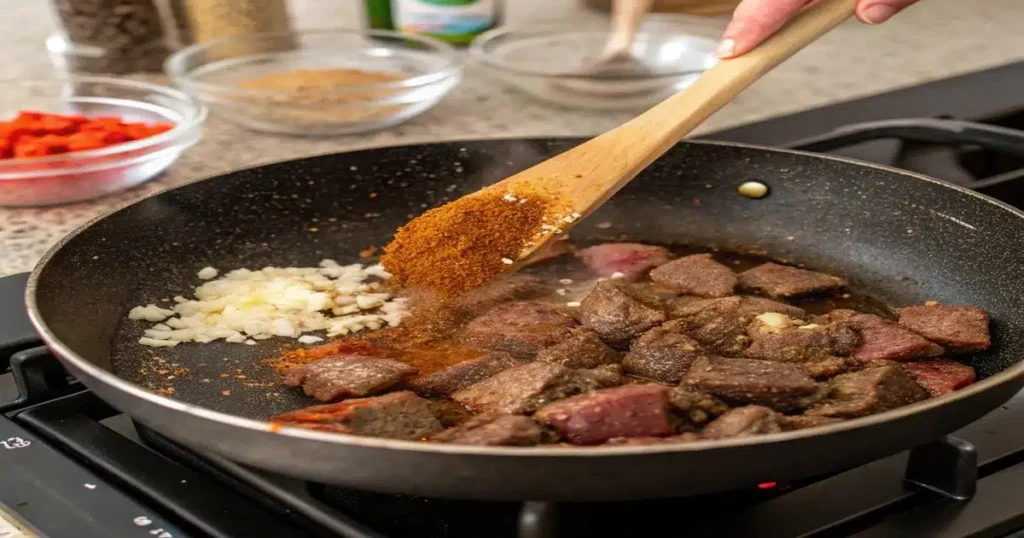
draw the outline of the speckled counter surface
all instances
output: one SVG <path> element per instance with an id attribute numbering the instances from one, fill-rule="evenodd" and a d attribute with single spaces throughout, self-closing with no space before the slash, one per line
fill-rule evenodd
<path id="1" fill-rule="evenodd" d="M 63 235 L 94 216 L 155 191 L 235 169 L 306 156 L 363 147 L 486 137 L 594 135 L 625 120 L 630 114 L 570 111 L 535 102 L 506 88 L 470 66 L 462 85 L 437 107 L 404 125 L 374 134 L 318 139 L 290 138 L 253 134 L 213 117 L 208 121 L 204 139 L 187 153 L 162 177 L 134 190 L 98 200 L 54 208 L 0 210 L 0 275 L 29 271 L 44 252 Z M 710 120 L 701 130 L 715 129 L 1024 59 L 1024 32 L 1020 31 L 1024 5 L 1020 0 L 926 0 L 887 24 L 872 28 L 855 22 L 844 25 L 764 78 Z M 0 77 L 45 77 L 51 71 L 42 41 L 55 27 L 46 0 L 0 0 L 5 17 L 0 18 L 0 47 L 7 60 L 0 63 Z M 359 1 L 293 0 L 297 27 L 347 26 L 360 24 Z M 582 15 L 574 0 L 509 0 L 509 21 Z"/>

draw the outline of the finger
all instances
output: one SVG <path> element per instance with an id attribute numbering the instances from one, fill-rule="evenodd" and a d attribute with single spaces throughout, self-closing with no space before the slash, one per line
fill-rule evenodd
<path id="1" fill-rule="evenodd" d="M 809 0 L 743 0 L 737 7 L 730 22 L 723 34 L 723 38 L 716 52 L 720 58 L 729 58 L 741 55 L 751 50 L 780 28 L 785 22 L 791 18 L 802 8 L 809 3 Z"/>
<path id="2" fill-rule="evenodd" d="M 886 21 L 900 11 L 919 1 L 920 0 L 861 0 L 857 6 L 856 15 L 861 21 L 870 24 L 879 24 Z"/>

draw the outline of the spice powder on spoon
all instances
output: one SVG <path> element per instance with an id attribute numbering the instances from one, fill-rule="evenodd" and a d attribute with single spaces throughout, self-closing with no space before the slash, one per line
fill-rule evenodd
<path id="1" fill-rule="evenodd" d="M 522 252 L 544 231 L 554 226 L 559 211 L 550 198 L 536 192 L 507 193 L 492 189 L 485 189 L 428 211 L 399 229 L 391 243 L 387 245 L 381 263 L 398 286 L 425 288 L 444 296 L 454 296 L 479 286 L 511 268 Z"/>

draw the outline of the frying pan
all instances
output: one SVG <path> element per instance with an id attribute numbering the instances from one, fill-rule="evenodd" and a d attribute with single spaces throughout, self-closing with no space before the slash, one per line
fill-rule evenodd
<path id="1" fill-rule="evenodd" d="M 855 286 L 897 305 L 934 301 L 980 305 L 992 313 L 993 349 L 972 359 L 982 380 L 963 390 L 892 411 L 816 429 L 685 445 L 499 448 L 418 443 L 290 429 L 271 433 L 266 417 L 313 403 L 280 383 L 263 361 L 277 355 L 282 342 L 272 340 L 249 346 L 218 342 L 153 349 L 135 344 L 144 324 L 125 320 L 129 308 L 192 291 L 199 268 L 257 268 L 269 265 L 315 266 L 323 257 L 352 262 L 365 247 L 385 245 L 399 225 L 425 210 L 521 170 L 581 142 L 572 138 L 475 141 L 374 149 L 302 159 L 235 172 L 159 193 L 86 224 L 48 252 L 31 276 L 26 297 L 32 323 L 72 373 L 100 397 L 172 440 L 246 464 L 316 481 L 385 492 L 477 499 L 605 500 L 694 495 L 841 470 L 936 439 L 971 422 L 1005 402 L 1024 385 L 1024 302 L 1016 285 L 1024 276 L 1024 213 L 956 186 L 910 173 L 841 158 L 717 142 L 682 142 L 573 231 L 576 238 L 616 238 L 747 250 L 755 248 L 850 278 Z M 771 189 L 768 197 L 756 201 L 737 195 L 736 185 L 749 180 L 764 181 Z M 166 364 L 188 368 L 168 380 Z M 174 387 L 174 397 L 158 395 L 149 389 Z"/>

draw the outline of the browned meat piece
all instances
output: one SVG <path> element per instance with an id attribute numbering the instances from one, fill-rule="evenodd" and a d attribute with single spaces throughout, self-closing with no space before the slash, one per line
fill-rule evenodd
<path id="1" fill-rule="evenodd" d="M 588 388 L 574 371 L 559 365 L 537 361 L 505 370 L 485 380 L 453 393 L 451 397 L 455 400 L 478 412 L 491 412 L 509 414 L 529 413 L 546 404 L 580 392 Z"/>
<path id="2" fill-rule="evenodd" d="M 881 360 L 905 360 L 913 358 L 929 356 L 937 356 L 943 352 L 940 348 L 919 335 L 890 321 L 875 315 L 865 314 L 861 314 L 851 317 L 849 323 L 860 333 L 862 344 L 854 350 L 853 357 L 859 361 L 866 362 Z"/>
<path id="3" fill-rule="evenodd" d="M 481 357 L 458 363 L 433 373 L 414 377 L 408 380 L 405 385 L 417 393 L 431 397 L 448 396 L 457 391 L 488 378 L 506 369 L 522 364 L 523 361 L 503 352 L 496 351 L 488 353 Z"/>
<path id="4" fill-rule="evenodd" d="M 695 360 L 682 384 L 715 396 L 733 405 L 761 405 L 784 411 L 788 411 L 805 408 L 820 396 L 821 388 L 795 364 L 748 359 L 728 359 L 709 357 Z"/>
<path id="5" fill-rule="evenodd" d="M 678 324 L 669 322 L 644 333 L 634 341 L 629 352 L 622 361 L 623 370 L 631 374 L 664 383 L 678 383 L 688 370 L 695 358 L 704 355 L 698 343 L 693 339 L 673 330 Z"/>
<path id="6" fill-rule="evenodd" d="M 471 321 L 467 326 L 463 338 L 464 342 L 484 349 L 503 351 L 521 358 L 532 358 L 542 349 L 555 344 L 569 337 L 571 328 L 579 324 L 570 315 L 551 306 L 533 302 L 514 302 L 500 305 Z"/>
<path id="7" fill-rule="evenodd" d="M 283 383 L 289 386 L 302 386 L 305 394 L 324 402 L 334 401 L 345 398 L 360 397 L 380 392 L 417 373 L 417 369 L 404 363 L 394 360 L 354 355 L 347 355 L 328 358 L 303 366 L 289 370 L 284 376 Z"/>
<path id="8" fill-rule="evenodd" d="M 738 296 L 724 298 L 689 301 L 678 300 L 670 306 L 670 313 L 677 319 L 672 322 L 678 324 L 678 330 L 692 337 L 708 350 L 717 354 L 727 356 L 741 356 L 752 340 L 746 333 L 748 326 L 755 316 L 769 312 L 778 312 L 793 317 L 800 318 L 806 315 L 804 311 L 798 308 L 762 298 Z"/>
<path id="9" fill-rule="evenodd" d="M 542 278 L 528 275 L 516 274 L 496 278 L 495 280 L 481 287 L 474 289 L 459 297 L 455 303 L 456 307 L 472 315 L 477 315 L 501 304 L 538 298 L 551 293 L 551 288 Z"/>
<path id="10" fill-rule="evenodd" d="M 777 415 L 777 422 L 783 431 L 790 431 L 830 425 L 835 423 L 842 422 L 842 419 L 821 416 L 805 415 Z"/>
<path id="11" fill-rule="evenodd" d="M 544 437 L 543 429 L 530 418 L 519 415 L 481 415 L 470 420 L 459 426 L 449 429 L 434 436 L 432 440 L 445 443 L 490 446 L 529 446 L 541 443 Z"/>
<path id="12" fill-rule="evenodd" d="M 798 326 L 796 321 L 780 313 L 766 313 L 756 317 L 746 331 L 753 341 L 743 354 L 748 357 L 775 361 L 804 363 L 824 360 L 836 356 L 845 356 L 850 354 L 859 342 L 859 335 L 846 323 L 838 323 L 827 325 L 807 324 Z"/>
<path id="13" fill-rule="evenodd" d="M 648 437 L 665 436 L 674 433 L 668 410 L 667 387 L 655 384 L 629 385 L 601 390 L 575 396 L 540 408 L 534 416 L 537 420 L 554 428 L 570 443 L 580 445 L 599 444 L 615 437 Z"/>
<path id="14" fill-rule="evenodd" d="M 702 438 L 699 434 L 692 432 L 686 432 L 681 434 L 664 437 L 621 437 L 610 439 L 605 443 L 606 445 L 629 446 L 642 446 L 668 444 L 680 444 L 698 441 Z"/>
<path id="15" fill-rule="evenodd" d="M 669 401 L 673 408 L 681 412 L 694 424 L 702 424 L 729 411 L 729 406 L 717 398 L 685 386 L 678 386 L 671 389 L 668 394 Z"/>
<path id="16" fill-rule="evenodd" d="M 713 308 L 722 308 L 725 304 L 738 315 L 752 317 L 769 312 L 775 312 L 787 315 L 792 318 L 803 320 L 807 315 L 803 309 L 787 304 L 761 297 L 745 295 L 723 298 L 704 298 L 684 295 L 677 298 L 668 305 L 668 313 L 670 318 L 679 318 L 692 316 L 706 309 Z"/>
<path id="17" fill-rule="evenodd" d="M 847 285 L 843 279 L 826 274 L 768 262 L 752 269 L 745 271 L 739 275 L 739 284 L 745 288 L 757 290 L 771 297 L 778 298 L 794 297 L 837 290 Z"/>
<path id="18" fill-rule="evenodd" d="M 666 317 L 659 305 L 656 297 L 642 289 L 627 283 L 611 280 L 606 280 L 597 283 L 594 288 L 582 301 L 579 308 L 579 315 L 583 324 L 597 333 L 603 340 L 612 344 L 622 344 L 639 334 L 665 321 Z"/>
<path id="19" fill-rule="evenodd" d="M 459 403 L 447 399 L 445 400 L 436 400 L 430 402 L 434 414 L 445 428 L 452 427 L 463 423 L 473 417 L 473 413 Z"/>
<path id="20" fill-rule="evenodd" d="M 631 243 L 605 243 L 580 250 L 576 254 L 588 268 L 592 274 L 598 277 L 610 277 L 616 273 L 621 273 L 626 280 L 636 280 L 643 276 L 648 270 L 665 263 L 670 259 L 669 252 L 662 247 Z"/>
<path id="21" fill-rule="evenodd" d="M 720 439 L 781 432 L 778 422 L 778 415 L 769 408 L 751 405 L 730 410 L 706 426 L 701 433 L 704 438 L 711 439 Z"/>
<path id="22" fill-rule="evenodd" d="M 824 380 L 857 368 L 864 365 L 851 358 L 839 357 L 831 357 L 820 360 L 803 363 L 799 365 L 807 375 L 817 380 Z"/>
<path id="23" fill-rule="evenodd" d="M 975 382 L 976 374 L 974 368 L 947 359 L 939 358 L 920 361 L 912 361 L 903 363 L 904 370 L 932 396 L 939 396 L 967 386 Z"/>
<path id="24" fill-rule="evenodd" d="M 987 349 L 991 344 L 989 329 L 989 317 L 986 311 L 973 306 L 944 305 L 924 306 L 913 306 L 901 309 L 899 323 L 951 351 L 958 352 L 975 352 Z"/>
<path id="25" fill-rule="evenodd" d="M 650 272 L 650 277 L 653 281 L 683 293 L 705 297 L 726 297 L 732 295 L 738 280 L 736 274 L 728 267 L 713 260 L 710 254 L 696 254 L 677 259 L 660 266 Z"/>
<path id="26" fill-rule="evenodd" d="M 621 359 L 621 355 L 603 342 L 595 331 L 585 328 L 577 328 L 572 331 L 572 335 L 566 340 L 544 349 L 537 354 L 537 360 L 558 364 L 570 368 L 594 368 L 605 364 L 618 363 Z"/>
<path id="27" fill-rule="evenodd" d="M 917 383 L 898 365 L 889 365 L 840 375 L 832 379 L 827 399 L 807 411 L 807 415 L 814 415 L 841 418 L 855 418 L 890 410 L 928 398 L 928 393 Z"/>
<path id="28" fill-rule="evenodd" d="M 422 398 L 409 391 L 402 391 L 374 397 L 346 400 L 338 403 L 310 407 L 279 415 L 270 420 L 301 428 L 340 433 L 409 440 L 421 440 L 442 431 L 443 427 L 434 414 L 429 401 Z"/>
<path id="29" fill-rule="evenodd" d="M 621 366 L 617 364 L 607 364 L 591 369 L 581 369 L 574 372 L 581 384 L 586 390 L 590 390 L 600 388 L 608 388 L 625 384 L 630 380 L 623 375 Z"/>

